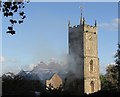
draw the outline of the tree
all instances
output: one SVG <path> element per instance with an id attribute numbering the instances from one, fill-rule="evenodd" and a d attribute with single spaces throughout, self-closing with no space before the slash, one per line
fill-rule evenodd
<path id="1" fill-rule="evenodd" d="M 115 57 L 115 63 L 118 65 L 116 65 L 118 73 L 118 87 L 120 91 L 120 44 L 118 44 L 117 54 L 116 52 Z"/>
<path id="2" fill-rule="evenodd" d="M 111 64 L 107 66 L 106 70 L 106 74 L 104 75 L 102 75 L 100 76 L 101 80 L 101 86 L 102 90 L 109 90 L 113 89 L 117 90 L 118 88 L 118 73 L 117 68 L 115 64 L 113 65 L 111 65 Z"/>
<path id="3" fill-rule="evenodd" d="M 35 95 L 35 91 L 41 92 L 42 91 L 44 87 L 42 83 L 43 82 L 41 82 L 38 80 L 28 80 L 24 77 L 23 76 L 15 75 L 12 73 L 7 73 L 7 77 L 5 74 L 2 76 L 2 91 L 3 97 L 6 96 L 4 97 L 12 95 L 10 96 L 18 96 L 22 97 L 25 96 L 34 97 Z"/>
<path id="4" fill-rule="evenodd" d="M 117 64 L 113 65 L 109 65 L 106 70 L 106 74 L 105 75 L 101 75 L 101 79 L 102 89 L 105 90 L 114 89 L 112 88 L 116 89 L 115 88 L 118 90 L 120 90 L 120 44 L 118 44 L 118 48 L 116 53 L 114 57 L 115 57 L 115 63 Z"/>
<path id="5" fill-rule="evenodd" d="M 100 76 L 101 82 L 101 90 L 109 90 L 109 86 L 108 88 L 109 84 L 106 79 L 105 75 L 101 74 Z"/>
<path id="6" fill-rule="evenodd" d="M 16 33 L 13 27 L 14 27 L 14 25 L 18 23 L 18 24 L 22 24 L 24 20 L 26 17 L 25 13 L 23 9 L 25 8 L 26 3 L 29 3 L 29 0 L 7 0 L 6 2 L 2 2 L 1 0 L 0 5 L 0 6 L 2 10 L 4 17 L 5 17 L 9 18 L 10 26 L 8 26 L 8 31 L 5 33 L 9 33 L 12 34 L 12 35 Z M 19 20 L 15 19 L 15 15 L 18 14 L 20 18 L 18 19 Z"/>
<path id="7" fill-rule="evenodd" d="M 106 79 L 110 85 L 108 86 L 111 88 L 118 88 L 118 73 L 116 65 L 109 65 L 106 70 L 106 72 L 107 72 L 105 76 L 106 76 Z"/>

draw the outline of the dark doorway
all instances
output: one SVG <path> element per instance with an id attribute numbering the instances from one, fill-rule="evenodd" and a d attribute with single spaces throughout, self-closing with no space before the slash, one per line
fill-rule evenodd
<path id="1" fill-rule="evenodd" d="M 90 84 L 91 88 L 91 92 L 94 92 L 94 82 L 92 80 Z"/>

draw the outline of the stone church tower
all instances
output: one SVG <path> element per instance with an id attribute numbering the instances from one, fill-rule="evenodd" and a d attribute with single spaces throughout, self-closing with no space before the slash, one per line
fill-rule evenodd
<path id="1" fill-rule="evenodd" d="M 80 81 L 81 79 L 81 85 L 83 81 L 83 85 L 80 86 L 82 92 L 89 94 L 90 93 L 96 92 L 101 89 L 101 87 L 99 75 L 99 66 L 98 49 L 98 38 L 97 25 L 96 20 L 94 26 L 89 26 L 91 25 L 86 24 L 85 18 L 83 17 L 82 16 L 82 10 L 81 13 L 80 24 L 76 26 L 71 26 L 69 20 L 68 27 L 68 33 L 69 51 L 69 55 L 74 59 L 75 63 L 74 65 L 75 65 L 76 74 L 79 75 Z"/>

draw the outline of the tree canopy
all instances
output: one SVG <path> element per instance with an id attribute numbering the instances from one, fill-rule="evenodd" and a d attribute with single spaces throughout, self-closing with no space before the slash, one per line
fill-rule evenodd
<path id="1" fill-rule="evenodd" d="M 117 53 L 115 55 L 115 63 L 117 64 L 116 68 L 117 66 L 118 76 L 118 86 L 120 91 L 120 44 L 118 42 L 118 46 Z"/>
<path id="2" fill-rule="evenodd" d="M 104 75 L 102 75 L 100 76 L 101 80 L 101 86 L 102 90 L 109 90 L 114 89 L 118 89 L 118 73 L 117 68 L 115 64 L 111 65 L 111 64 L 107 66 L 106 70 L 106 74 Z"/>
<path id="3" fill-rule="evenodd" d="M 106 74 L 104 75 L 102 75 L 100 76 L 101 80 L 101 84 L 102 90 L 109 90 L 113 89 L 120 90 L 120 44 L 118 44 L 118 48 L 116 53 L 114 57 L 115 57 L 115 64 L 111 64 L 107 66 L 106 70 Z"/>

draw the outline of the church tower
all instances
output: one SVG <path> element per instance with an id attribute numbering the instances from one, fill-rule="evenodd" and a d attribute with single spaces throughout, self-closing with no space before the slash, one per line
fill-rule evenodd
<path id="1" fill-rule="evenodd" d="M 81 12 L 81 16 L 79 25 L 75 26 L 71 26 L 69 20 L 68 27 L 68 33 L 69 55 L 71 55 L 75 62 L 74 66 L 75 65 L 76 74 L 78 75 L 82 83 L 83 81 L 83 85 L 80 87 L 83 92 L 88 94 L 96 92 L 101 89 L 101 87 L 99 75 L 99 66 L 98 49 L 98 39 L 97 24 L 96 19 L 93 26 L 87 25 L 84 17 L 82 17 L 82 10 Z"/>

